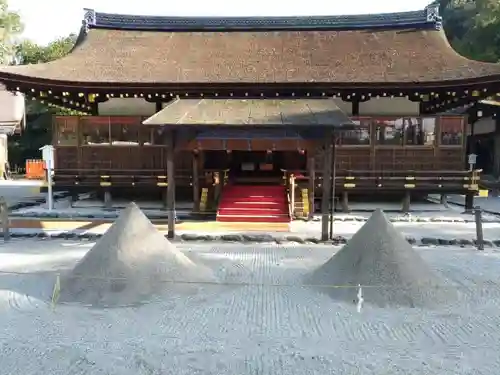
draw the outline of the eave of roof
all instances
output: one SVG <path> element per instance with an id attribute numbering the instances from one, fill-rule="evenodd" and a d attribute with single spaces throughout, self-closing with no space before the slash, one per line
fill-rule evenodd
<path id="1" fill-rule="evenodd" d="M 484 100 L 480 101 L 480 104 L 483 104 L 493 106 L 500 107 L 500 101 L 491 99 Z"/>
<path id="2" fill-rule="evenodd" d="M 326 99 L 284 99 L 280 100 L 274 99 L 178 99 L 168 105 L 160 111 L 143 122 L 146 125 L 177 125 L 200 126 L 229 126 L 233 127 L 240 126 L 293 126 L 306 127 L 310 126 L 331 127 L 338 127 L 353 124 L 352 120 L 343 112 L 339 109 L 334 100 Z"/>

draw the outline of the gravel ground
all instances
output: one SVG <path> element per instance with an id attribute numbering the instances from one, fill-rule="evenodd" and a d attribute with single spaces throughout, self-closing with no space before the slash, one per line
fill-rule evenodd
<path id="1" fill-rule="evenodd" d="M 497 349 L 500 344 L 500 254 L 492 251 L 479 252 L 457 248 L 417 248 L 418 253 L 436 270 L 456 284 L 467 298 L 450 308 L 432 311 L 405 308 L 383 309 L 365 304 L 360 314 L 355 305 L 339 303 L 325 294 L 300 286 L 304 276 L 330 258 L 336 249 L 325 246 L 306 247 L 302 246 L 284 247 L 278 245 L 200 244 L 180 247 L 188 256 L 209 266 L 225 285 L 201 284 L 197 293 L 168 295 L 149 304 L 134 308 L 94 309 L 71 305 L 57 305 L 54 311 L 43 299 L 47 299 L 56 273 L 72 267 L 92 247 L 91 243 L 63 241 L 15 240 L 8 244 L 0 243 L 0 344 L 1 374 L 49 374 L 53 375 L 98 374 L 301 374 L 488 374 L 500 373 L 500 360 Z M 28 274 L 9 274 L 5 272 L 16 272 Z"/>

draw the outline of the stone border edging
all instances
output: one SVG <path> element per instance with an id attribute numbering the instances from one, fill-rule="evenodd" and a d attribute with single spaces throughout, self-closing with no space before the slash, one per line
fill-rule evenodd
<path id="1" fill-rule="evenodd" d="M 414 216 L 410 217 L 400 216 L 401 217 L 389 218 L 387 219 L 393 223 L 403 223 L 401 222 L 410 223 L 469 223 L 475 223 L 475 219 L 466 219 L 447 217 L 422 217 Z M 365 217 L 334 217 L 334 222 L 365 222 L 369 219 Z M 495 220 L 483 218 L 483 223 L 500 223 L 500 218 Z M 308 222 L 318 222 L 322 220 L 319 218 L 315 218 Z"/>
<path id="2" fill-rule="evenodd" d="M 12 205 L 8 207 L 10 212 L 9 216 L 15 217 L 17 213 L 11 212 L 17 210 L 38 206 L 45 203 L 46 202 L 46 198 L 38 198 L 34 200 L 29 202 L 20 202 Z M 54 200 L 56 201 L 62 199 L 68 198 L 71 194 L 67 192 L 61 192 L 57 193 L 54 193 Z"/>
<path id="3" fill-rule="evenodd" d="M 37 213 L 29 212 L 21 213 L 11 212 L 10 217 L 20 219 L 29 219 L 34 218 L 42 220 L 45 219 L 77 219 L 90 220 L 94 219 L 101 220 L 112 220 L 118 218 L 118 213 L 88 214 L 77 215 L 68 213 Z M 475 223 L 475 219 L 466 219 L 447 217 L 402 217 L 388 218 L 391 223 Z M 347 217 L 334 217 L 334 222 L 366 222 L 369 218 L 355 216 Z M 168 216 L 164 215 L 145 215 L 151 220 L 166 220 Z M 296 222 L 313 223 L 321 221 L 321 218 L 315 217 L 314 219 L 310 220 L 297 219 Z M 38 203 L 25 203 L 27 205 L 16 209 L 21 209 L 26 207 L 35 206 L 44 203 L 44 198 Z M 190 220 L 190 214 L 178 214 L 178 218 L 182 220 Z M 495 220 L 483 218 L 483 223 L 500 223 L 500 218 Z M 62 196 L 58 198 L 66 198 Z"/>
<path id="4" fill-rule="evenodd" d="M 187 233 L 183 233 L 174 241 L 198 243 L 216 242 L 223 243 L 240 243 L 244 244 L 261 243 L 270 243 L 286 245 L 286 244 L 329 245 L 341 246 L 347 243 L 348 239 L 342 236 L 337 236 L 332 240 L 322 241 L 315 237 L 310 236 L 292 235 L 275 236 L 268 234 L 263 234 L 231 233 L 219 235 L 202 235 Z M 42 231 L 38 232 L 23 232 L 18 230 L 11 233 L 11 238 L 28 239 L 47 239 L 80 240 L 95 241 L 102 237 L 102 234 L 92 233 L 84 233 L 72 231 L 61 233 L 53 233 Z M 476 240 L 466 239 L 447 239 L 432 237 L 424 237 L 417 239 L 411 236 L 406 236 L 406 240 L 412 245 L 417 246 L 447 246 L 472 247 L 476 245 Z M 484 244 L 485 248 L 500 248 L 500 239 L 491 241 L 485 239 Z"/>

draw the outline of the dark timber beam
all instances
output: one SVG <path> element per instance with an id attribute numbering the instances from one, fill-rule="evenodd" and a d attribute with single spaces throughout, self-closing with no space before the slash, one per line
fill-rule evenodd
<path id="1" fill-rule="evenodd" d="M 172 130 L 168 130 L 166 137 L 167 155 L 167 199 L 168 221 L 168 232 L 167 237 L 172 240 L 175 236 L 175 166 L 174 162 L 175 148 L 175 132 Z"/>
<path id="2" fill-rule="evenodd" d="M 193 208 L 193 212 L 198 213 L 200 210 L 200 195 L 201 193 L 200 186 L 199 171 L 200 157 L 199 153 L 195 152 L 193 154 L 192 166 L 193 170 L 192 172 L 193 200 L 194 204 Z"/>
<path id="3" fill-rule="evenodd" d="M 314 215 L 314 211 L 315 207 L 314 208 L 315 188 L 315 164 L 314 149 L 310 149 L 312 150 L 308 150 L 307 161 L 307 167 L 309 180 L 308 181 L 308 200 L 309 210 L 308 219 L 312 219 Z"/>
<path id="4" fill-rule="evenodd" d="M 154 102 L 155 104 L 155 112 L 160 112 L 163 108 L 163 103 L 160 101 L 156 101 Z"/>
<path id="5" fill-rule="evenodd" d="M 360 106 L 360 101 L 358 100 L 353 100 L 352 103 L 352 115 L 355 116 L 359 116 Z"/>
<path id="6" fill-rule="evenodd" d="M 327 241 L 329 236 L 329 206 L 331 183 L 332 162 L 333 156 L 333 135 L 330 129 L 325 135 L 324 152 L 323 172 L 322 187 L 322 197 L 321 208 L 322 222 L 321 241 Z"/>

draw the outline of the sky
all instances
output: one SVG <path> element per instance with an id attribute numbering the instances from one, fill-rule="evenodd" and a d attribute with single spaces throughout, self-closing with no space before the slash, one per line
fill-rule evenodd
<path id="1" fill-rule="evenodd" d="M 275 16 L 298 15 L 328 15 L 382 13 L 424 9 L 433 0 L 42 0 L 9 0 L 9 7 L 13 10 L 19 11 L 25 26 L 23 37 L 30 39 L 40 44 L 46 44 L 53 40 L 79 31 L 85 7 L 107 13 L 182 16 Z"/>

